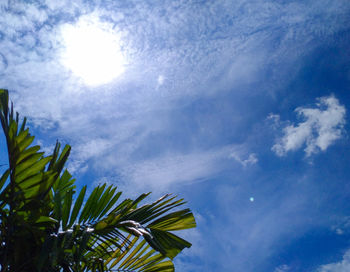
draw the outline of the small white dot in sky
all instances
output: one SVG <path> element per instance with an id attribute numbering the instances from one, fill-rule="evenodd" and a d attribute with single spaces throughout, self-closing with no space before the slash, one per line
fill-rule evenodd
<path id="1" fill-rule="evenodd" d="M 250 197 L 250 201 L 253 202 L 254 202 L 254 197 Z"/>
<path id="2" fill-rule="evenodd" d="M 163 75 L 159 75 L 158 78 L 158 83 L 159 85 L 163 85 L 164 81 L 164 76 Z"/>

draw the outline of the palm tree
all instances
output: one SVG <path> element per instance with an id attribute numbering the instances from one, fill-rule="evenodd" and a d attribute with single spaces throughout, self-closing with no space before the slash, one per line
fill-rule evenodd
<path id="1" fill-rule="evenodd" d="M 64 167 L 72 147 L 67 145 L 62 149 L 57 142 L 52 155 L 46 157 L 38 145 L 32 145 L 34 138 L 26 127 L 26 117 L 21 122 L 18 113 L 14 114 L 13 103 L 9 109 L 8 90 L 0 89 L 0 119 L 6 140 L 9 166 L 0 179 L 0 272 L 35 271 L 143 271 L 147 272 L 166 271 L 174 271 L 173 258 L 185 248 L 189 248 L 192 244 L 172 233 L 176 231 L 196 227 L 193 215 L 189 209 L 173 210 L 186 202 L 171 195 L 166 195 L 156 201 L 149 204 L 139 205 L 150 193 L 143 194 L 134 200 L 130 199 L 119 201 L 121 194 L 115 186 L 100 185 L 96 187 L 86 199 L 86 185 L 78 193 L 71 174 Z"/>

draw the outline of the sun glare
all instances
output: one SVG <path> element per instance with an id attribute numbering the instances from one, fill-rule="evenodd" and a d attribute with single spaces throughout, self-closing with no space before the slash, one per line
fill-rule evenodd
<path id="1" fill-rule="evenodd" d="M 65 25 L 62 29 L 62 35 L 65 47 L 64 51 L 62 53 L 62 62 L 64 66 L 71 70 L 74 75 L 81 78 L 86 85 L 94 86 L 109 83 L 114 79 L 121 75 L 124 71 L 125 60 L 122 52 L 121 52 L 119 35 L 108 25 L 97 22 L 94 22 L 86 20 L 81 20 L 75 25 Z"/>

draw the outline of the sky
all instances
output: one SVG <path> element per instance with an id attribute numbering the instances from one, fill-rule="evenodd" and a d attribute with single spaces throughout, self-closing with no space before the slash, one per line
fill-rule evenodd
<path id="1" fill-rule="evenodd" d="M 81 187 L 86 184 L 91 188 L 104 182 L 117 185 L 125 197 L 134 197 L 143 192 L 153 191 L 151 201 L 168 191 L 186 199 L 196 218 L 198 228 L 182 233 L 193 245 L 175 259 L 176 271 L 315 272 L 350 272 L 350 158 L 349 127 L 350 91 L 350 2 L 346 0 L 308 0 L 298 1 L 266 0 L 204 1 L 158 0 L 150 1 L 80 0 L 15 1 L 0 0 L 0 87 L 8 89 L 17 111 L 29 118 L 29 125 L 39 144 L 50 154 L 57 139 L 73 147 L 68 167 Z M 0 162 L 6 162 L 6 154 L 3 147 L 0 152 Z"/>

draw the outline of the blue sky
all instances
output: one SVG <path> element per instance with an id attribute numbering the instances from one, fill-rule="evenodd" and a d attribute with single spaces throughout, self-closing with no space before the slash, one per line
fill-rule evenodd
<path id="1" fill-rule="evenodd" d="M 229 1 L 70 1 L 12 1 L 0 0 L 0 87 L 8 89 L 18 111 L 29 118 L 31 127 L 45 151 L 51 151 L 56 140 L 72 145 L 72 153 L 68 167 L 81 184 L 96 185 L 103 182 L 114 183 L 130 198 L 142 192 L 153 191 L 153 199 L 168 191 L 184 197 L 195 214 L 198 227 L 183 234 L 194 244 L 176 259 L 177 271 L 219 271 L 276 272 L 295 271 L 338 272 L 350 271 L 350 222 L 349 121 L 348 110 L 350 106 L 350 4 L 348 0 L 288 1 L 247 0 Z M 5 162 L 5 153 L 1 150 L 0 159 Z"/>

